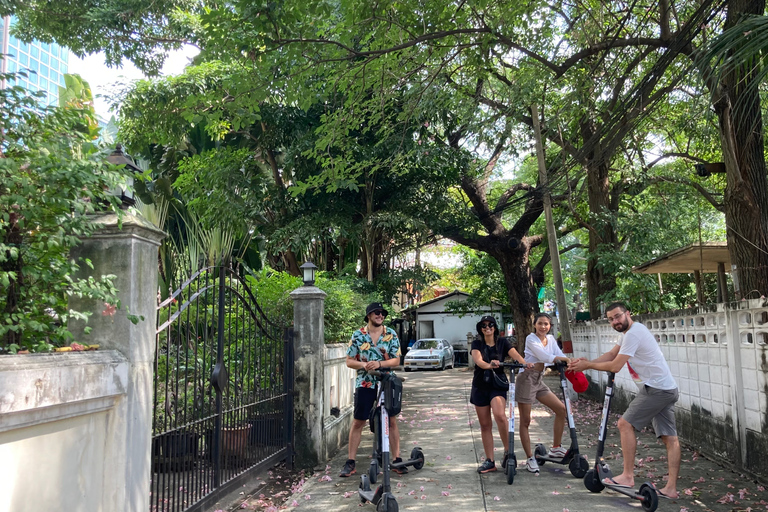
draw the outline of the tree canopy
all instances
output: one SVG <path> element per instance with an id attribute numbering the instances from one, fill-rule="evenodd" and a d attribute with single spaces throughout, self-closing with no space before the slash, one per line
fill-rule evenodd
<path id="1" fill-rule="evenodd" d="M 754 67 L 743 66 L 714 82 L 717 61 L 700 57 L 712 37 L 737 24 L 744 13 L 763 14 L 765 3 L 737 0 L 721 3 L 703 0 L 618 3 L 404 1 L 376 3 L 362 1 L 206 2 L 127 0 L 84 2 L 73 12 L 64 1 L 5 3 L 22 21 L 23 36 L 50 37 L 83 53 L 104 49 L 111 63 L 126 57 L 148 72 L 156 71 L 167 50 L 186 43 L 200 47 L 201 53 L 183 76 L 134 86 L 121 110 L 123 135 L 148 154 L 174 165 L 178 187 L 195 191 L 199 201 L 218 200 L 204 210 L 218 219 L 251 208 L 250 219 L 266 216 L 271 232 L 264 232 L 286 269 L 294 269 L 297 251 L 327 240 L 326 261 L 345 261 L 338 249 L 357 236 L 365 274 L 372 280 L 393 240 L 409 240 L 410 248 L 439 235 L 489 255 L 498 262 L 517 324 L 528 329 L 551 250 L 542 230 L 542 186 L 525 161 L 532 147 L 530 106 L 538 105 L 544 130 L 549 191 L 556 203 L 559 233 L 570 238 L 569 248 L 587 247 L 583 269 L 591 315 L 598 316 L 600 302 L 631 291 L 619 282 L 634 258 L 666 249 L 665 243 L 650 244 L 656 230 L 678 228 L 707 232 L 716 211 L 724 212 L 729 244 L 743 290 L 766 290 L 768 210 L 759 97 L 748 86 Z M 725 179 L 695 178 L 687 166 L 724 159 Z M 736 119 L 731 105 L 748 95 L 748 117 Z M 294 243 L 307 226 L 321 227 L 313 240 Z M 663 224 L 648 220 L 674 211 L 685 217 Z M 202 195 L 200 188 L 215 184 L 218 195 L 229 185 L 230 196 Z M 678 220 L 691 220 L 695 210 L 698 227 Z"/>

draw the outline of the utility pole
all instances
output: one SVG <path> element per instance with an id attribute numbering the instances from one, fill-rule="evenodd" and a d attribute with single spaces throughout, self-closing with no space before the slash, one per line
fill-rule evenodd
<path id="1" fill-rule="evenodd" d="M 538 164 L 539 178 L 539 184 L 543 189 L 543 200 L 547 232 L 547 236 L 551 259 L 551 263 L 556 293 L 559 316 L 559 325 L 562 338 L 563 351 L 568 354 L 573 354 L 568 311 L 565 297 L 556 231 L 553 219 L 550 192 L 548 188 L 548 177 L 538 113 L 535 103 L 531 108 Z"/>

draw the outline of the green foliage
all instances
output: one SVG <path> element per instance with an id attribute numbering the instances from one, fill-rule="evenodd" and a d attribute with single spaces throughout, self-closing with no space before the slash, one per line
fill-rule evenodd
<path id="1" fill-rule="evenodd" d="M 83 262 L 72 261 L 69 250 L 94 231 L 93 218 L 88 215 L 98 210 L 117 210 L 117 199 L 107 191 L 125 186 L 123 171 L 106 163 L 107 150 L 97 150 L 89 126 L 93 110 L 74 108 L 45 109 L 19 87 L 13 86 L 0 91 L 0 222 L 0 351 L 21 347 L 34 351 L 44 351 L 70 342 L 72 337 L 66 326 L 70 318 L 86 318 L 93 313 L 72 311 L 67 307 L 67 296 L 74 295 L 89 297 L 105 303 L 115 303 L 117 291 L 112 284 L 113 275 L 78 279 L 73 278 Z M 2 77 L 8 81 L 15 77 L 9 74 Z"/>
<path id="2" fill-rule="evenodd" d="M 346 342 L 354 330 L 358 329 L 364 324 L 363 319 L 365 308 L 368 303 L 378 300 L 379 296 L 357 292 L 351 279 L 335 279 L 332 274 L 320 272 L 317 277 L 315 285 L 328 294 L 325 300 L 325 343 L 333 343 Z M 288 294 L 303 284 L 301 278 L 292 276 L 287 273 L 266 268 L 260 271 L 247 274 L 247 282 L 254 291 L 260 306 L 268 318 L 285 318 L 293 320 L 293 302 Z"/>
<path id="3" fill-rule="evenodd" d="M 350 338 L 353 332 L 365 324 L 363 319 L 366 306 L 379 298 L 368 294 L 363 294 L 356 292 L 348 281 L 336 279 L 326 273 L 321 273 L 316 280 L 316 286 L 327 293 L 324 312 L 325 316 L 325 343 L 346 343 Z"/>

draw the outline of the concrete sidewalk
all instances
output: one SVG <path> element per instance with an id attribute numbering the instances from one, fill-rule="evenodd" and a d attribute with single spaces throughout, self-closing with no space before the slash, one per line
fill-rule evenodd
<path id="1" fill-rule="evenodd" d="M 566 465 L 544 464 L 539 475 L 531 474 L 519 466 L 513 485 L 508 485 L 500 465 L 503 449 L 494 424 L 497 472 L 481 476 L 475 471 L 484 457 L 475 409 L 469 402 L 472 373 L 460 369 L 441 372 L 398 373 L 407 376 L 403 409 L 400 420 L 402 454 L 405 459 L 415 445 L 422 447 L 426 460 L 422 470 L 410 469 L 407 475 L 392 474 L 392 485 L 400 510 L 483 511 L 521 510 L 587 512 L 623 510 L 642 510 L 639 503 L 611 491 L 594 494 L 586 490 L 581 479 L 573 478 Z M 660 500 L 659 511 L 732 511 L 768 509 L 768 496 L 763 487 L 744 475 L 738 475 L 684 448 L 678 500 Z M 369 503 L 361 506 L 357 491 L 362 473 L 367 472 L 371 452 L 372 435 L 366 427 L 357 457 L 357 473 L 349 478 L 339 478 L 339 473 L 347 457 L 346 449 L 320 467 L 298 487 L 280 508 L 300 512 L 343 512 L 376 509 Z M 649 431 L 639 434 L 637 482 L 650 481 L 661 487 L 666 470 L 665 449 Z M 581 450 L 593 465 L 601 405 L 584 399 L 573 405 Z M 553 419 L 548 410 L 534 405 L 531 432 L 531 442 L 551 445 Z M 617 473 L 621 463 L 619 441 L 613 416 L 605 453 Z M 519 463 L 526 459 L 516 435 L 515 450 Z M 558 380 L 549 376 L 546 383 L 559 395 Z M 245 501 L 241 508 L 256 509 L 256 504 Z M 566 430 L 564 444 L 569 443 Z"/>

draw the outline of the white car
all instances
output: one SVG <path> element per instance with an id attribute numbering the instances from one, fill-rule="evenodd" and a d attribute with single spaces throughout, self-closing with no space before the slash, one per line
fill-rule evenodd
<path id="1" fill-rule="evenodd" d="M 408 350 L 405 356 L 404 363 L 404 370 L 407 372 L 413 369 L 431 368 L 436 369 L 443 370 L 447 367 L 454 368 L 454 351 L 452 346 L 447 340 L 435 338 L 418 339 Z"/>

